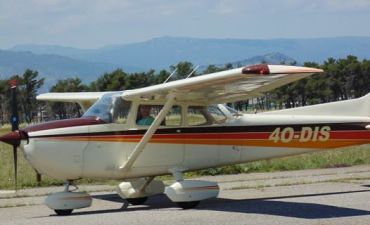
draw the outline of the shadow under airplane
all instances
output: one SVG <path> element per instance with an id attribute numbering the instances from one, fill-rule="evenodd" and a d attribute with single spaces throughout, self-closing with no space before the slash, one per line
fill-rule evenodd
<path id="1" fill-rule="evenodd" d="M 219 198 L 202 201 L 196 210 L 209 210 L 240 213 L 253 214 L 262 214 L 309 219 L 317 219 L 332 218 L 356 216 L 370 215 L 370 211 L 350 208 L 333 206 L 329 205 L 314 203 L 279 201 L 279 200 L 304 197 L 309 197 L 335 195 L 347 194 L 351 193 L 370 192 L 370 189 L 363 190 L 342 192 L 336 192 L 302 195 L 295 195 L 267 198 L 245 199 L 236 200 L 223 198 Z M 71 216 L 120 212 L 120 213 L 136 211 L 161 209 L 177 207 L 175 203 L 171 202 L 165 195 L 158 195 L 149 198 L 145 205 L 135 206 L 128 207 L 128 202 L 122 199 L 116 194 L 100 194 L 92 196 L 94 198 L 123 204 L 121 208 L 108 210 L 98 210 L 78 212 L 74 212 Z"/>

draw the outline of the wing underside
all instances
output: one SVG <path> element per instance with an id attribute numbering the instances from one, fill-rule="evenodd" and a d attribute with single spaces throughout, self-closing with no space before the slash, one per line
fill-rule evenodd
<path id="1" fill-rule="evenodd" d="M 105 94 L 108 93 L 112 93 L 110 92 L 72 92 L 56 93 L 50 92 L 52 93 L 47 93 L 38 95 L 36 98 L 41 101 L 61 102 L 78 103 L 81 107 L 83 111 L 85 111 L 93 104 Z"/>

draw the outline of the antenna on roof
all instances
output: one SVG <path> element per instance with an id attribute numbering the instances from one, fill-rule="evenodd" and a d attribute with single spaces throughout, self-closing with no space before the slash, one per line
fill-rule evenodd
<path id="1" fill-rule="evenodd" d="M 197 65 L 186 78 L 186 79 L 190 77 L 199 67 L 199 65 Z"/>
<path id="2" fill-rule="evenodd" d="M 175 69 L 163 83 L 164 84 L 165 83 L 174 75 L 178 68 L 176 67 Z"/>

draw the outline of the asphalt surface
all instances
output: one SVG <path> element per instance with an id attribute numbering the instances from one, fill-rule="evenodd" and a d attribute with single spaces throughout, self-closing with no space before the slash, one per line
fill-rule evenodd
<path id="1" fill-rule="evenodd" d="M 121 199 L 112 191 L 115 187 L 105 186 L 85 186 L 80 188 L 88 191 L 92 191 L 93 205 L 89 208 L 77 210 L 70 216 L 56 216 L 54 212 L 42 204 L 46 194 L 62 189 L 58 187 L 24 190 L 16 193 L 0 191 L 0 224 L 25 224 L 29 225 L 56 224 L 173 224 L 292 224 L 370 224 L 370 166 L 355 167 L 271 173 L 262 173 L 207 177 L 203 177 L 198 179 L 217 181 L 222 189 L 218 198 L 203 201 L 197 208 L 189 210 L 181 210 L 164 195 L 155 196 L 148 199 L 145 205 L 135 206 L 128 205 L 126 201 Z"/>

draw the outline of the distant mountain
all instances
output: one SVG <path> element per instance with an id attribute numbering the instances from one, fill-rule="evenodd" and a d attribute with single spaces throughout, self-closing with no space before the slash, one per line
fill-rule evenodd
<path id="1" fill-rule="evenodd" d="M 241 67 L 246 65 L 250 65 L 263 63 L 272 64 L 283 64 L 288 65 L 295 64 L 296 60 L 288 56 L 281 53 L 270 53 L 259 56 L 255 56 L 250 58 L 236 61 L 232 62 L 228 62 L 235 68 L 236 67 Z M 205 70 L 209 65 L 203 65 L 199 67 L 197 71 L 200 72 Z M 223 64 L 212 64 L 218 67 L 224 67 L 226 63 L 221 63 Z"/>
<path id="2" fill-rule="evenodd" d="M 67 47 L 55 45 L 47 45 L 27 44 L 23 44 L 21 45 L 17 45 L 10 49 L 9 48 L 10 51 L 25 52 L 32 52 L 32 53 L 41 55 L 48 54 L 64 56 L 67 56 L 73 58 L 78 58 L 79 55 L 90 52 L 95 50 L 73 48 L 71 47 Z"/>
<path id="3" fill-rule="evenodd" d="M 233 67 L 239 67 L 245 65 L 251 65 L 260 63 L 277 64 L 284 64 L 289 65 L 297 63 L 296 60 L 288 56 L 281 53 L 275 52 L 277 53 L 269 53 L 264 55 L 251 57 L 251 58 L 239 61 L 233 62 L 232 63 Z"/>
<path id="4" fill-rule="evenodd" d="M 370 37 L 347 37 L 300 39 L 277 39 L 263 40 L 241 39 L 209 39 L 178 37 L 159 37 L 147 41 L 129 44 L 107 46 L 99 49 L 82 49 L 51 45 L 19 45 L 7 50 L 0 50 L 0 76 L 5 77 L 15 74 L 22 74 L 27 68 L 39 71 L 40 75 L 47 77 L 48 83 L 53 84 L 57 79 L 78 76 L 85 82 L 90 82 L 105 72 L 110 72 L 117 68 L 121 68 L 127 72 L 139 72 L 151 69 L 160 70 L 182 61 L 189 61 L 196 65 L 201 65 L 200 71 L 211 64 L 220 66 L 230 62 L 235 66 L 248 65 L 263 62 L 274 64 L 284 63 L 289 64 L 296 61 L 299 65 L 306 61 L 322 62 L 329 57 L 343 58 L 350 54 L 363 58 L 370 58 Z"/>
<path id="5" fill-rule="evenodd" d="M 0 50 L 0 74 L 7 77 L 16 74 L 22 74 L 27 69 L 37 70 L 41 75 L 47 77 L 49 82 L 68 77 L 73 77 L 77 76 L 86 81 L 92 81 L 99 75 L 104 72 L 109 72 L 118 67 L 105 63 L 97 63 L 87 62 L 70 58 L 65 56 L 51 55 L 49 54 L 39 55 L 29 52 L 17 52 Z"/>
<path id="6" fill-rule="evenodd" d="M 80 49 L 57 46 L 30 45 L 16 46 L 10 50 L 17 51 L 30 51 L 36 54 L 54 54 L 66 56 L 76 59 L 92 62 L 102 62 L 127 67 L 141 68 L 142 70 L 155 69 L 166 69 L 171 65 L 185 60 L 191 62 L 196 65 L 221 64 L 238 61 L 242 59 L 246 59 L 272 52 L 277 52 L 294 58 L 299 64 L 308 61 L 322 62 L 329 57 L 342 58 L 350 54 L 363 58 L 370 58 L 370 37 L 347 37 L 325 38 L 295 39 L 270 39 L 264 40 L 242 39 L 208 39 L 181 37 L 161 37 L 142 42 L 120 45 L 113 45 L 97 49 Z"/>

